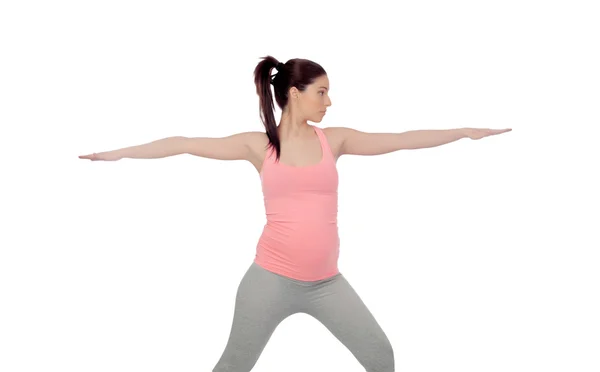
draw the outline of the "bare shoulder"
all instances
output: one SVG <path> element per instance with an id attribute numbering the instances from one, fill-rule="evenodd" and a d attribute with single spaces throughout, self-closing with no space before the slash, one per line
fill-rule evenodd
<path id="1" fill-rule="evenodd" d="M 268 136 L 265 132 L 257 131 L 244 132 L 246 137 L 248 146 L 250 150 L 250 157 L 248 161 L 253 164 L 257 171 L 260 171 L 263 162 L 267 152 L 267 146 L 269 142 Z"/>
<path id="2" fill-rule="evenodd" d="M 268 137 L 265 132 L 257 131 L 244 132 L 246 136 L 248 145 L 252 151 L 252 152 L 256 152 L 259 156 L 263 153 L 268 143 Z"/>
<path id="3" fill-rule="evenodd" d="M 323 133 L 326 135 L 329 145 L 336 160 L 342 155 L 342 147 L 344 140 L 351 129 L 346 127 L 336 126 L 328 127 L 322 129 Z"/>
<path id="4" fill-rule="evenodd" d="M 265 132 L 257 131 L 243 132 L 246 139 L 246 143 L 250 149 L 250 158 L 248 159 L 259 172 L 267 154 L 269 141 L 267 134 Z M 327 141 L 336 161 L 341 155 L 342 145 L 348 133 L 351 129 L 346 127 L 336 126 L 322 128 L 322 132 L 326 135 Z"/>

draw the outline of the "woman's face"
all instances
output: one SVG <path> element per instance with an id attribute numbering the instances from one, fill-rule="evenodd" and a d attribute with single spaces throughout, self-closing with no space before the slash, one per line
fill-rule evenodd
<path id="1" fill-rule="evenodd" d="M 322 75 L 306 88 L 304 92 L 299 92 L 299 106 L 306 119 L 313 122 L 320 122 L 324 116 L 327 109 L 332 104 L 329 95 L 329 80 L 327 75 Z"/>

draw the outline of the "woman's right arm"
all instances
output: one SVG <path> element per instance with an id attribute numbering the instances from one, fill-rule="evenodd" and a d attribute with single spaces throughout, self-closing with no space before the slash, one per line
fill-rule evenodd
<path id="1" fill-rule="evenodd" d="M 119 149 L 111 151 L 96 153 L 78 157 L 82 159 L 115 161 L 123 158 L 146 159 L 151 159 L 162 158 L 186 153 L 189 154 L 202 157 L 223 160 L 249 160 L 251 156 L 252 142 L 260 132 L 244 132 L 224 137 L 188 137 L 178 136 L 165 138 L 148 143 Z"/>

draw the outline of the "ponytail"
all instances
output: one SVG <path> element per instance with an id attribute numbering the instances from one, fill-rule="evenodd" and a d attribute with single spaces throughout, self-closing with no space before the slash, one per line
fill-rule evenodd
<path id="1" fill-rule="evenodd" d="M 257 65 L 254 72 L 254 80 L 256 87 L 256 91 L 259 98 L 259 113 L 262 121 L 265 127 L 267 136 L 269 140 L 269 146 L 275 149 L 276 153 L 276 159 L 279 160 L 281 149 L 280 141 L 277 130 L 277 126 L 274 115 L 274 104 L 270 86 L 273 82 L 271 73 L 272 69 L 278 67 L 282 68 L 284 65 L 271 56 L 265 56 Z M 278 68 L 277 76 L 280 75 L 281 69 Z M 282 110 L 285 105 L 280 105 Z M 275 89 L 277 95 L 277 89 Z"/>

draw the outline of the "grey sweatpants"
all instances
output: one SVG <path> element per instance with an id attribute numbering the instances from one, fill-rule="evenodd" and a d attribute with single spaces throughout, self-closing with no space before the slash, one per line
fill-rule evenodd
<path id="1" fill-rule="evenodd" d="M 387 337 L 366 306 L 342 274 L 324 280 L 309 282 L 292 279 L 269 271 L 253 262 L 240 283 L 236 297 L 234 315 L 230 334 L 224 352 L 212 372 L 247 372 L 251 371 L 277 326 L 286 318 L 296 313 L 306 313 L 321 322 L 341 342 L 345 345 L 367 372 L 394 372 L 394 356 L 392 347 Z"/>

